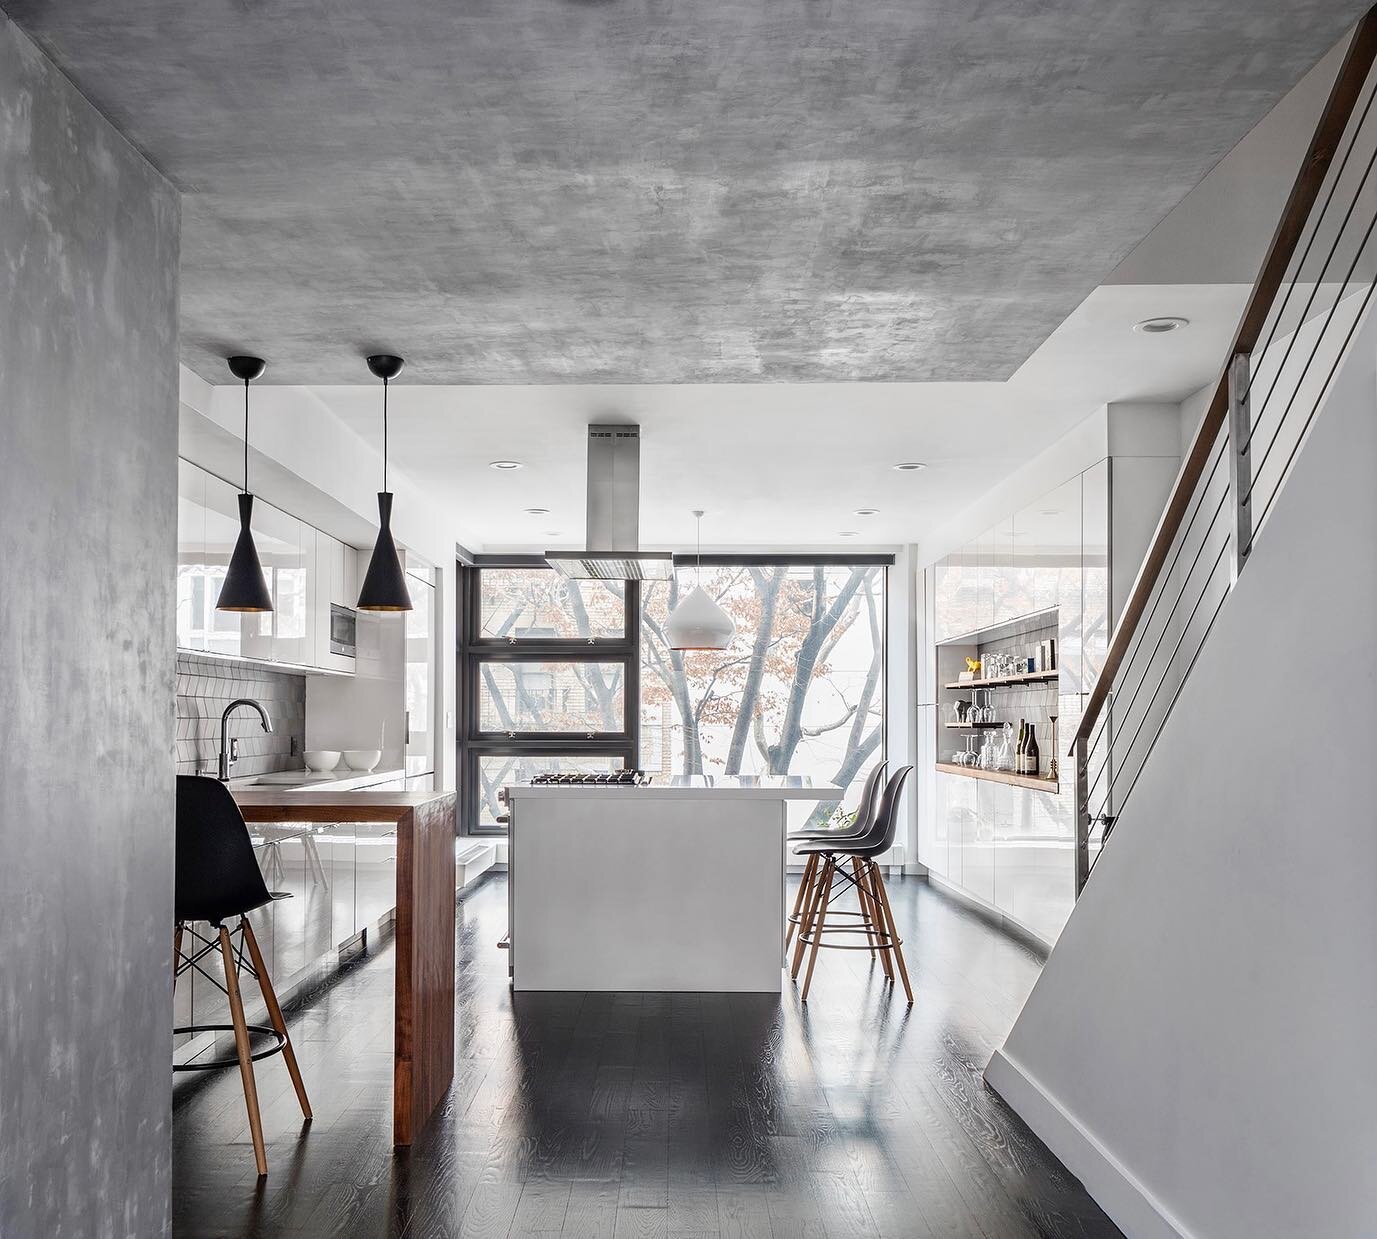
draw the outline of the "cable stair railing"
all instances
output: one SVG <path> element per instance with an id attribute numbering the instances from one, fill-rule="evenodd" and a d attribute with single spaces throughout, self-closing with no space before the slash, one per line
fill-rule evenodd
<path id="1" fill-rule="evenodd" d="M 1356 26 L 1237 330 L 1234 341 L 1114 632 L 1070 748 L 1075 770 L 1077 896 L 1129 800 L 1170 714 L 1242 571 L 1363 317 L 1377 282 L 1377 5 Z"/>

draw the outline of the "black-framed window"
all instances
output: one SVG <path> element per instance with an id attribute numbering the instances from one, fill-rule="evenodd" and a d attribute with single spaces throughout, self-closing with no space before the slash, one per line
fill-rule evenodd
<path id="1" fill-rule="evenodd" d="M 887 563 L 870 558 L 716 555 L 680 568 L 675 581 L 646 583 L 642 592 L 640 767 L 657 774 L 803 774 L 816 785 L 833 783 L 843 790 L 839 798 L 854 805 L 866 775 L 885 756 Z M 679 600 L 698 583 L 736 621 L 737 636 L 727 651 L 673 652 L 664 637 L 664 625 Z M 819 821 L 833 807 L 819 806 Z"/>
<path id="2" fill-rule="evenodd" d="M 679 564 L 672 582 L 572 582 L 537 561 L 465 568 L 460 655 L 462 713 L 460 767 L 465 829 L 474 832 L 502 831 L 499 789 L 547 771 L 639 767 L 653 774 L 805 774 L 816 783 L 835 782 L 852 804 L 866 775 L 885 756 L 888 556 L 704 556 L 700 583 L 734 616 L 738 634 L 729 651 L 676 652 L 663 639 L 667 614 L 700 578 L 696 563 Z"/>
<path id="3" fill-rule="evenodd" d="M 505 810 L 498 799 L 502 786 L 525 781 L 540 773 L 575 770 L 600 772 L 635 765 L 638 749 L 639 654 L 638 650 L 639 588 L 636 582 L 572 581 L 542 565 L 516 562 L 460 568 L 462 583 L 459 661 L 461 677 L 460 777 L 463 824 L 468 833 L 503 833 Z"/>

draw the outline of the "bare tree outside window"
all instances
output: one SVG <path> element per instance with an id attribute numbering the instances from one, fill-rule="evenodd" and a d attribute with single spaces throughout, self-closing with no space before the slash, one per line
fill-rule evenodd
<path id="1" fill-rule="evenodd" d="M 800 774 L 846 789 L 869 769 L 883 748 L 884 569 L 878 566 L 818 567 L 714 567 L 704 571 L 702 585 L 735 620 L 738 634 L 729 650 L 680 652 L 669 649 L 663 629 L 668 616 L 689 586 L 674 580 L 644 586 L 642 612 L 642 752 L 645 765 L 666 754 L 675 773 Z M 832 806 L 820 806 L 816 817 L 826 816 Z"/>

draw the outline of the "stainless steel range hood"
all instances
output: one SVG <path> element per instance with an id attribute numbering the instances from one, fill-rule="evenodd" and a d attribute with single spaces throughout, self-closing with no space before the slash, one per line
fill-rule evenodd
<path id="1" fill-rule="evenodd" d="M 592 424 L 588 426 L 586 551 L 546 551 L 546 558 L 551 567 L 572 579 L 665 580 L 673 574 L 672 554 L 639 551 L 639 468 L 640 448 L 639 425 Z"/>

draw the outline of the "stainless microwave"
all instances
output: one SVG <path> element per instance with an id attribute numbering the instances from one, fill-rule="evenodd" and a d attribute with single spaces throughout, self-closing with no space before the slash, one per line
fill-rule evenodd
<path id="1" fill-rule="evenodd" d="M 356 639 L 357 615 L 353 609 L 336 604 L 330 604 L 330 653 L 350 657 L 356 657 Z"/>

